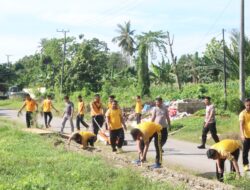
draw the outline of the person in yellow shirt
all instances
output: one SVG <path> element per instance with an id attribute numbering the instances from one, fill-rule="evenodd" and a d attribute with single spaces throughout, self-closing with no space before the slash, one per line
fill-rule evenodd
<path id="1" fill-rule="evenodd" d="M 86 127 L 87 128 L 89 128 L 89 125 L 84 121 L 84 117 L 85 107 L 84 103 L 82 99 L 82 97 L 80 94 L 78 97 L 78 111 L 76 119 L 76 124 L 77 130 L 80 130 L 80 123 Z"/>
<path id="2" fill-rule="evenodd" d="M 86 149 L 87 149 L 88 145 L 91 145 L 89 146 L 94 147 L 94 143 L 96 142 L 97 138 L 95 134 L 89 131 L 80 131 L 82 132 L 77 132 L 72 134 L 71 136 L 68 140 L 68 145 L 70 145 L 71 141 L 72 140 L 73 140 L 77 143 L 81 145 L 81 148 Z"/>
<path id="3" fill-rule="evenodd" d="M 152 168 L 153 169 L 160 168 L 162 163 L 162 153 L 161 138 L 161 134 L 162 126 L 159 124 L 152 122 L 143 122 L 136 127 L 138 128 L 133 128 L 131 131 L 132 138 L 136 141 L 138 153 L 139 153 L 139 160 L 136 160 L 135 163 L 138 164 L 142 163 L 142 162 L 146 161 L 146 157 L 150 142 L 154 137 L 154 141 L 156 152 L 156 157 L 155 164 L 151 166 Z"/>
<path id="4" fill-rule="evenodd" d="M 107 110 L 112 109 L 112 102 L 115 100 L 115 96 L 114 95 L 110 95 L 109 98 L 108 105 L 107 106 Z M 105 126 L 106 130 L 108 130 L 108 126 L 106 121 Z"/>
<path id="5" fill-rule="evenodd" d="M 18 116 L 21 113 L 24 107 L 26 108 L 26 122 L 27 128 L 30 128 L 34 121 L 33 114 L 36 111 L 38 111 L 38 105 L 35 100 L 32 99 L 29 94 L 26 94 L 26 98 L 22 106 L 18 112 Z"/>
<path id="6" fill-rule="evenodd" d="M 93 101 L 90 103 L 90 107 L 91 111 L 92 121 L 93 131 L 95 135 L 97 135 L 99 130 L 100 127 L 101 129 L 104 122 L 103 109 L 103 107 L 100 99 L 100 95 L 98 94 L 96 94 Z"/>
<path id="7" fill-rule="evenodd" d="M 112 103 L 115 99 L 115 96 L 114 95 L 110 95 L 109 98 L 108 105 L 108 109 L 112 109 Z"/>
<path id="8" fill-rule="evenodd" d="M 112 149 L 112 151 L 117 153 L 121 153 L 123 152 L 122 148 L 124 141 L 124 130 L 127 130 L 126 125 L 124 121 L 122 116 L 122 112 L 118 105 L 118 102 L 115 100 L 113 100 L 112 104 L 112 108 L 107 111 L 106 113 L 107 123 L 110 134 L 110 141 Z M 117 150 L 116 148 L 117 146 Z"/>
<path id="9" fill-rule="evenodd" d="M 228 139 L 225 139 L 215 144 L 208 149 L 207 153 L 207 157 L 210 159 L 216 160 L 216 169 L 217 179 L 222 182 L 223 182 L 224 164 L 226 159 L 228 159 L 231 163 L 231 171 L 235 172 L 236 171 L 238 176 L 240 176 L 240 173 L 238 164 L 238 160 L 240 152 L 241 145 L 240 141 Z"/>
<path id="10" fill-rule="evenodd" d="M 239 118 L 240 126 L 240 130 L 241 138 L 243 142 L 243 154 L 242 154 L 244 170 L 247 171 L 249 171 L 249 164 L 248 155 L 250 148 L 250 98 L 248 98 L 247 100 L 246 98 L 244 105 L 245 105 L 245 109 L 240 113 Z"/>
<path id="11" fill-rule="evenodd" d="M 45 126 L 46 128 L 51 127 L 50 123 L 51 123 L 53 117 L 52 115 L 52 111 L 51 113 L 52 107 L 56 112 L 60 112 L 53 106 L 51 98 L 51 95 L 47 95 L 47 99 L 44 100 L 42 104 L 42 110 L 44 117 L 45 122 Z M 49 121 L 48 119 L 49 117 Z"/>
<path id="12" fill-rule="evenodd" d="M 142 111 L 142 101 L 140 96 L 137 96 L 136 101 L 135 109 L 136 117 L 137 124 L 141 123 L 141 117 L 142 113 L 141 115 Z"/>

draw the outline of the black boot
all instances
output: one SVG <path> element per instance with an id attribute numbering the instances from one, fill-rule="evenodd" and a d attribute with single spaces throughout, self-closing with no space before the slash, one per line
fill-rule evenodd
<path id="1" fill-rule="evenodd" d="M 205 145 L 203 144 L 199 146 L 196 147 L 199 149 L 205 149 Z"/>

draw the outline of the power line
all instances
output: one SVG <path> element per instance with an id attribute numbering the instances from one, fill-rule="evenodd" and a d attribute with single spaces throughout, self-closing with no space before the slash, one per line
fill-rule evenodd
<path id="1" fill-rule="evenodd" d="M 187 53 L 185 54 L 188 54 L 198 51 L 202 48 L 206 46 L 207 44 L 206 42 L 205 44 L 201 44 L 198 46 L 194 48 Z M 211 38 L 217 38 L 222 35 L 221 32 L 216 32 L 218 33 L 210 34 L 214 36 Z"/>
<path id="2" fill-rule="evenodd" d="M 142 0 L 138 0 L 136 1 L 130 2 L 126 1 L 125 6 L 124 5 L 119 8 L 109 9 L 101 13 L 101 15 L 96 18 L 91 19 L 83 24 L 89 25 L 88 24 L 94 25 L 98 25 L 100 23 L 108 22 L 112 21 L 116 19 L 116 17 L 115 15 L 121 14 L 127 12 L 128 10 L 132 10 L 142 3 L 144 1 Z M 112 18 L 109 17 L 112 15 Z"/>
<path id="3" fill-rule="evenodd" d="M 212 25 L 210 26 L 208 30 L 205 34 L 200 41 L 197 46 L 199 47 L 209 35 L 212 35 L 210 34 L 212 30 L 213 30 L 220 19 L 223 15 L 226 10 L 229 6 L 231 4 L 232 0 L 229 0 L 225 7 L 223 8 L 221 12 L 216 18 Z M 220 34 L 221 36 L 221 33 Z"/>

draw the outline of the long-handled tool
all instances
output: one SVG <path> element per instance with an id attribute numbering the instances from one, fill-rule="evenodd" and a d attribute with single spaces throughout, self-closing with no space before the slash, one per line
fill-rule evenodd
<path id="1" fill-rule="evenodd" d="M 98 127 L 99 129 L 99 134 L 102 139 L 108 144 L 111 144 L 110 141 L 109 135 L 108 137 L 107 135 L 100 126 L 98 122 L 96 120 L 94 116 L 93 120 L 94 118 L 94 121 Z"/>

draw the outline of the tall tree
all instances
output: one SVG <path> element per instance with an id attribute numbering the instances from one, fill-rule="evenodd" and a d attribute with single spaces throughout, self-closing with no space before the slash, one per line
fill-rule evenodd
<path id="1" fill-rule="evenodd" d="M 106 43 L 97 39 L 98 38 L 94 38 L 90 40 L 84 40 L 79 46 L 79 48 L 73 59 L 72 64 L 68 69 L 68 73 L 65 77 L 65 85 L 67 92 L 71 92 L 77 90 L 81 90 L 84 88 L 97 92 L 101 90 L 102 84 L 102 78 L 106 73 L 107 69 L 108 57 L 108 49 Z"/>
<path id="2" fill-rule="evenodd" d="M 124 26 L 120 24 L 117 24 L 118 29 L 116 30 L 119 34 L 119 36 L 113 38 L 111 42 L 118 43 L 118 45 L 121 49 L 123 54 L 125 54 L 126 57 L 129 57 L 129 61 L 131 64 L 131 59 L 133 54 L 135 50 L 135 46 L 134 35 L 135 30 L 131 30 L 131 25 L 130 21 L 124 23 Z"/>
<path id="3" fill-rule="evenodd" d="M 167 33 L 167 37 L 166 35 L 167 41 L 167 45 L 169 46 L 171 58 L 172 61 L 173 71 L 176 76 L 177 83 L 178 85 L 178 89 L 181 90 L 181 84 L 180 75 L 177 64 L 177 58 L 174 54 L 173 49 L 174 36 L 173 35 L 172 40 L 168 31 Z"/>
<path id="4" fill-rule="evenodd" d="M 152 66 L 152 71 L 151 73 L 153 77 L 153 81 L 154 81 L 156 85 L 165 84 L 171 84 L 171 86 L 174 82 L 174 79 L 171 72 L 171 67 L 170 63 L 165 61 L 164 58 L 163 58 L 161 62 L 158 63 L 158 65 L 152 63 L 151 68 Z"/>
<path id="5" fill-rule="evenodd" d="M 149 58 L 149 54 L 153 55 L 155 52 L 155 48 L 157 48 L 162 55 L 165 56 L 167 52 L 166 47 L 166 36 L 165 32 L 161 31 L 158 31 L 154 32 L 150 31 L 146 33 L 142 33 L 142 35 L 137 36 L 138 42 L 139 51 L 138 52 L 138 63 L 137 67 L 138 75 L 138 85 L 141 91 L 141 96 L 148 95 L 149 97 L 150 93 L 150 85 L 149 70 L 148 66 Z"/>

